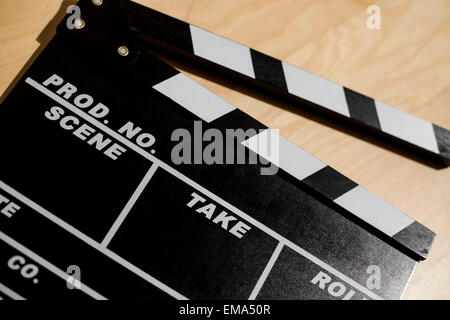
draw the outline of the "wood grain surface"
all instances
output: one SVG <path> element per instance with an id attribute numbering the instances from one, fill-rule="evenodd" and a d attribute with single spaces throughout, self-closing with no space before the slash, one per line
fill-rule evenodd
<path id="1" fill-rule="evenodd" d="M 450 129 L 450 0 L 371 0 L 167 0 L 138 0 L 137 2 L 216 33 L 293 64 L 442 126 Z M 428 259 L 418 265 L 405 295 L 404 299 L 450 299 L 450 169 L 442 168 L 422 157 L 370 136 L 334 123 L 319 116 L 305 112 L 285 103 L 235 87 L 226 81 L 216 83 L 214 79 L 189 68 L 187 73 L 203 85 L 268 126 L 280 129 L 281 134 L 434 231 L 437 237 Z M 0 95 L 4 92 L 39 46 L 36 38 L 60 9 L 69 2 L 60 0 L 0 0 Z M 381 9 L 381 30 L 369 30 L 366 26 L 367 15 L 366 8 L 371 4 L 377 4 Z"/>

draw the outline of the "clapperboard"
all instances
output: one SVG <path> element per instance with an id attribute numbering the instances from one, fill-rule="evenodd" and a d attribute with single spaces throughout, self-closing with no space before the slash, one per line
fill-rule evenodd
<path id="1" fill-rule="evenodd" d="M 400 299 L 418 261 L 426 258 L 435 236 L 433 232 L 222 99 L 210 92 L 151 53 L 147 49 L 163 48 L 254 83 L 309 102 L 313 106 L 335 113 L 445 159 L 449 156 L 449 136 L 446 130 L 226 39 L 130 1 L 82 1 L 78 4 L 82 17 L 75 18 L 70 12 L 59 25 L 57 33 L 3 101 L 0 110 L 0 131 L 2 150 L 0 161 L 0 299 L 118 299 Z M 247 132 L 247 136 L 222 155 L 227 160 L 205 163 L 201 157 L 207 150 L 208 143 L 198 146 L 195 142 L 207 132 L 226 138 L 240 130 Z M 186 145 L 192 146 L 192 163 L 174 163 L 173 154 L 184 133 L 193 140 Z M 257 147 L 275 136 L 278 148 L 277 159 L 267 150 Z M 232 163 L 242 155 L 259 157 L 256 163 Z M 275 174 L 262 174 L 271 168 Z"/>

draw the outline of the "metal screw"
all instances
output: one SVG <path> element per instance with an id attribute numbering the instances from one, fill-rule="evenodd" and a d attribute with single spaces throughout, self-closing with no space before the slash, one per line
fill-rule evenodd
<path id="1" fill-rule="evenodd" d="M 125 57 L 126 56 L 129 54 L 129 49 L 125 46 L 120 46 L 118 49 L 118 54 Z"/>
<path id="2" fill-rule="evenodd" d="M 76 29 L 81 29 L 85 27 L 85 21 L 83 19 L 79 18 L 77 19 L 75 19 L 73 24 Z"/>
<path id="3" fill-rule="evenodd" d="M 103 1 L 104 0 L 92 0 L 92 3 L 97 6 L 98 6 L 102 5 Z"/>

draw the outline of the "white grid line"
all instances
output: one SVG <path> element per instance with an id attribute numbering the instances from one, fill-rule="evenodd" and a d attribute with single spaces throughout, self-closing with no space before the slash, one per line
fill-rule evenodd
<path id="1" fill-rule="evenodd" d="M 249 300 L 255 300 L 261 289 L 272 269 L 282 250 L 284 246 L 285 245 L 280 242 L 279 242 L 272 255 L 267 264 L 260 277 L 249 298 Z"/>
<path id="2" fill-rule="evenodd" d="M 186 300 L 188 299 L 153 277 L 138 268 L 100 244 L 64 221 L 51 213 L 4 183 L 5 182 L 0 181 L 0 187 L 7 192 L 40 214 L 56 224 L 81 240 L 91 246 L 129 270 L 173 297 L 180 300 Z"/>
<path id="3" fill-rule="evenodd" d="M 158 164 L 153 164 L 148 171 L 127 203 L 117 218 L 109 231 L 105 237 L 101 244 L 102 246 L 107 247 L 114 236 L 126 218 L 132 208 L 135 204 L 138 199 L 158 168 Z"/>
<path id="4" fill-rule="evenodd" d="M 15 300 L 28 300 L 11 289 L 7 287 L 1 283 L 0 284 L 0 292 L 4 293 L 6 295 Z M 0 300 L 4 300 L 1 298 L 0 296 Z"/>

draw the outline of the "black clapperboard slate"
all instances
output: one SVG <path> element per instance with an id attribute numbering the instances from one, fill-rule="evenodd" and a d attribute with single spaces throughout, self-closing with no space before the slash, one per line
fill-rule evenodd
<path id="1" fill-rule="evenodd" d="M 176 129 L 183 128 L 192 134 L 193 139 L 208 129 L 217 129 L 226 137 L 229 129 L 255 129 L 256 133 L 234 148 L 235 153 L 253 154 L 252 141 L 268 132 L 265 126 L 213 94 L 147 51 L 150 43 L 138 40 L 159 32 L 182 48 L 186 46 L 187 24 L 128 1 L 106 1 L 98 7 L 88 0 L 79 3 L 85 27 L 68 30 L 65 17 L 54 37 L 5 99 L 0 108 L 0 131 L 2 151 L 0 165 L 0 298 L 33 299 L 52 298 L 103 299 L 126 298 L 151 299 L 400 299 L 418 261 L 426 258 L 434 238 L 434 233 L 285 139 L 279 136 L 280 158 L 276 175 L 262 175 L 261 170 L 271 164 L 173 164 L 171 153 L 176 143 L 170 137 Z M 120 46 L 126 46 L 129 51 L 125 57 L 117 53 Z M 153 24 L 151 30 L 144 27 L 150 20 Z M 179 28 L 171 36 L 170 29 Z"/>

